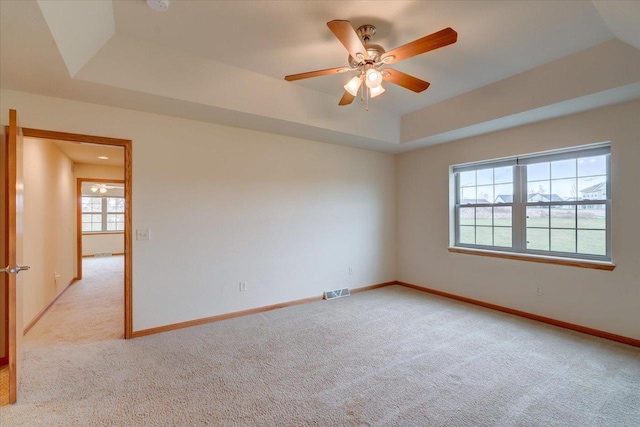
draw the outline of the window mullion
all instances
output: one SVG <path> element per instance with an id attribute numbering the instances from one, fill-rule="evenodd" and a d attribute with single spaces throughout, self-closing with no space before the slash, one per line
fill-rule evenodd
<path id="1" fill-rule="evenodd" d="M 517 251 L 522 251 L 524 247 L 523 245 L 524 239 L 524 228 L 526 224 L 525 214 L 526 210 L 524 207 L 523 198 L 522 196 L 524 187 L 526 184 L 525 168 L 517 164 L 514 168 L 514 192 L 513 196 L 512 229 L 513 249 Z"/>
<path id="2" fill-rule="evenodd" d="M 103 232 L 107 230 L 107 208 L 106 197 L 101 197 L 101 202 L 102 222 L 102 230 Z"/>

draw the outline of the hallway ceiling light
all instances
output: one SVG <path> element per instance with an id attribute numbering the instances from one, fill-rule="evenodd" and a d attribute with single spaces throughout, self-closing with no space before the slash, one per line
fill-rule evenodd
<path id="1" fill-rule="evenodd" d="M 170 2 L 169 0 L 146 0 L 147 5 L 152 9 L 159 12 L 163 12 L 167 11 L 169 6 Z"/>

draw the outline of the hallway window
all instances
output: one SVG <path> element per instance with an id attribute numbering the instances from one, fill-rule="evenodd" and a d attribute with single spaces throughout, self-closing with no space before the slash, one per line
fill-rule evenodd
<path id="1" fill-rule="evenodd" d="M 124 231 L 124 220 L 125 202 L 124 198 L 120 197 L 86 196 L 82 196 L 82 233 Z"/>
<path id="2" fill-rule="evenodd" d="M 106 208 L 107 212 L 106 217 L 106 227 L 107 231 L 124 231 L 124 216 L 125 202 L 124 198 L 116 197 L 108 197 L 103 199 L 107 200 L 106 201 Z"/>

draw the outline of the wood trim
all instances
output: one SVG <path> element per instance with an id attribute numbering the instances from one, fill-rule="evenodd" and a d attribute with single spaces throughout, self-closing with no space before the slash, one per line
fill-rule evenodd
<path id="1" fill-rule="evenodd" d="M 532 262 L 576 267 L 609 271 L 614 270 L 616 264 L 594 261 L 588 261 L 565 259 L 550 257 L 543 257 L 525 254 L 503 253 L 495 251 L 490 251 L 464 248 L 454 247 L 449 247 L 448 251 L 452 253 L 459 253 L 464 254 L 507 259 Z"/>
<path id="2" fill-rule="evenodd" d="M 389 281 L 391 282 L 386 282 L 367 286 L 353 289 L 349 290 L 351 294 L 356 293 L 372 290 L 388 286 L 397 284 L 399 282 L 395 281 Z"/>
<path id="3" fill-rule="evenodd" d="M 123 252 L 119 252 L 117 253 L 112 253 L 111 256 L 122 256 L 126 254 Z M 94 255 L 82 255 L 82 258 L 86 258 L 95 257 Z"/>
<path id="4" fill-rule="evenodd" d="M 29 128 L 22 128 L 23 136 L 26 137 L 61 140 L 80 143 L 84 142 L 107 145 L 124 146 L 130 145 L 131 140 L 127 139 L 104 137 L 91 135 L 62 132 Z"/>
<path id="5" fill-rule="evenodd" d="M 317 296 L 297 300 L 265 306 L 209 317 L 203 318 L 152 328 L 142 330 L 133 332 L 133 337 L 135 338 L 163 332 L 199 325 L 215 322 L 232 318 L 254 314 L 292 306 L 323 300 L 323 296 Z M 375 289 L 391 285 L 397 284 L 396 281 L 382 283 L 371 285 L 351 290 L 351 294 Z"/>
<path id="6" fill-rule="evenodd" d="M 80 179 L 84 182 L 108 183 L 113 183 L 124 184 L 126 180 L 114 179 L 93 178 L 78 178 L 76 179 Z M 98 195 L 104 195 L 100 193 L 99 193 Z"/>
<path id="7" fill-rule="evenodd" d="M 301 304 L 323 300 L 323 296 L 318 296 L 282 303 L 245 310 L 228 313 L 220 315 L 203 318 L 157 327 L 136 331 L 133 334 L 134 339 L 135 338 L 158 333 L 195 326 L 215 322 L 232 318 L 254 314 Z"/>
<path id="8" fill-rule="evenodd" d="M 130 339 L 133 335 L 133 318 L 132 281 L 133 275 L 132 271 L 133 259 L 133 252 L 132 243 L 133 229 L 132 214 L 133 216 L 132 202 L 133 198 L 132 191 L 133 186 L 132 179 L 132 170 L 133 166 L 132 159 L 132 142 L 128 141 L 124 144 L 125 156 L 125 163 L 124 167 L 125 179 L 125 235 L 124 237 L 125 243 L 124 247 L 125 255 L 124 265 L 125 263 L 124 280 L 125 284 L 124 288 L 124 300 L 125 304 L 124 311 L 125 339 Z"/>
<path id="9" fill-rule="evenodd" d="M 614 341 L 637 347 L 640 347 L 640 340 L 611 333 L 558 320 L 493 304 L 441 291 L 399 281 L 396 284 L 420 291 L 455 300 L 510 314 L 517 316 L 563 328 Z"/>
<path id="10" fill-rule="evenodd" d="M 82 208 L 81 193 L 82 181 L 76 178 L 76 279 L 81 280 L 83 275 L 82 262 Z"/>
<path id="11" fill-rule="evenodd" d="M 75 278 L 70 281 L 68 285 L 53 298 L 48 305 L 41 310 L 35 317 L 24 329 L 25 336 L 29 331 L 42 317 L 60 297 L 65 293 L 67 289 L 69 289 L 71 285 L 77 281 Z"/>
<path id="12" fill-rule="evenodd" d="M 6 204 L 5 203 L 4 232 L 5 233 L 2 237 L 3 241 L 5 258 L 1 260 L 3 266 L 9 265 L 9 242 L 8 238 L 9 228 L 9 205 L 8 200 L 9 167 L 9 147 L 8 134 L 9 126 L 5 126 L 5 131 L 6 139 L 2 155 L 7 163 L 4 172 L 4 179 L 3 184 L 6 186 L 4 195 Z M 9 341 L 9 281 L 5 274 L 4 298 L 5 304 L 3 308 L 4 312 L 5 338 L 4 347 L 5 355 L 0 360 L 0 365 L 8 365 Z"/>
<path id="13" fill-rule="evenodd" d="M 99 235 L 107 235 L 120 234 L 124 234 L 124 231 L 109 232 L 109 231 L 107 232 L 83 232 L 82 234 L 83 236 L 88 235 L 86 236 Z"/>
<path id="14" fill-rule="evenodd" d="M 124 150 L 125 220 L 125 232 L 124 237 L 125 241 L 124 252 L 125 257 L 124 278 L 124 335 L 126 340 L 133 337 L 132 278 L 132 253 L 132 214 L 132 140 L 126 139 L 114 138 L 37 129 L 23 128 L 23 135 L 26 137 L 61 140 L 75 142 L 87 142 L 95 144 L 123 146 Z M 78 263 L 77 270 L 77 278 L 82 279 L 81 226 L 81 201 L 77 196 L 78 209 L 77 218 L 78 225 L 77 232 Z M 121 180 L 105 179 L 91 179 L 90 182 L 121 182 Z M 78 195 L 81 190 L 77 190 Z"/>
<path id="15" fill-rule="evenodd" d="M 16 186 L 17 184 L 17 162 L 18 160 L 16 143 L 11 144 L 11 141 L 17 141 L 18 133 L 18 119 L 16 110 L 10 109 L 9 114 L 9 124 L 7 134 L 7 194 L 8 201 L 7 206 L 7 230 L 8 236 L 7 240 L 8 246 L 7 256 L 9 265 L 16 263 L 16 254 L 17 226 L 16 222 L 17 202 Z M 17 399 L 17 358 L 18 354 L 17 341 L 17 301 L 16 282 L 15 275 L 8 275 L 7 283 L 8 293 L 8 344 L 7 351 L 9 370 L 9 403 L 14 403 Z"/>

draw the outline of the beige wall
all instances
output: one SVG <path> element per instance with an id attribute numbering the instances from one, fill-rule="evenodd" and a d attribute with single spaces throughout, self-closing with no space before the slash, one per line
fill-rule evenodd
<path id="1" fill-rule="evenodd" d="M 640 216 L 640 169 L 637 164 L 640 159 L 640 101 L 634 101 L 570 116 L 405 153 L 397 157 L 398 239 L 398 280 L 519 310 L 638 339 L 640 335 L 640 231 L 638 224 Z M 612 239 L 613 261 L 617 266 L 612 272 L 449 253 L 449 165 L 593 143 L 611 140 L 612 186 Z M 533 293 L 536 285 L 544 285 L 544 295 L 540 298 Z"/>
<path id="2" fill-rule="evenodd" d="M 24 296 L 24 326 L 28 325 L 43 308 L 72 281 L 76 274 L 75 201 L 75 185 L 73 171 L 73 163 L 51 142 L 24 138 L 24 259 L 32 268 L 23 276 Z"/>
<path id="3" fill-rule="evenodd" d="M 76 178 L 110 179 L 119 180 L 124 180 L 124 166 L 96 165 L 91 164 L 77 163 L 75 166 L 75 174 Z"/>
<path id="4" fill-rule="evenodd" d="M 124 253 L 124 236 L 123 232 L 118 234 L 84 234 L 82 237 L 82 255 L 85 256 L 93 255 L 96 253 L 105 253 L 120 254 Z"/>
<path id="5" fill-rule="evenodd" d="M 26 127 L 133 139 L 133 229 L 151 229 L 151 241 L 133 241 L 133 310 L 134 330 L 138 330 L 319 295 L 325 290 L 347 286 L 356 288 L 395 279 L 395 161 L 392 155 L 164 116 L 10 91 L 2 90 L 0 110 L 4 117 L 9 108 L 17 109 Z M 247 281 L 247 292 L 238 292 L 239 281 Z"/>

